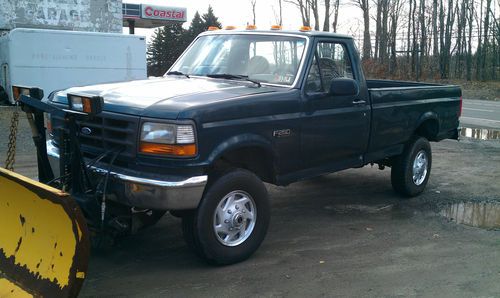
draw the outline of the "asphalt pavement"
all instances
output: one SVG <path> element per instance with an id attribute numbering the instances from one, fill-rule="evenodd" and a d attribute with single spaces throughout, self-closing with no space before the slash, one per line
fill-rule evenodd
<path id="1" fill-rule="evenodd" d="M 500 101 L 489 101 L 469 99 L 463 99 L 463 105 L 462 116 L 460 119 L 461 125 L 465 127 L 476 128 L 483 128 L 500 129 Z"/>
<path id="2" fill-rule="evenodd" d="M 457 224 L 439 215 L 439 211 L 449 204 L 466 201 L 478 202 L 480 208 L 463 212 L 480 212 L 484 207 L 483 202 L 500 202 L 500 142 L 465 139 L 459 142 L 449 140 L 432 144 L 433 156 L 431 178 L 425 192 L 418 197 L 402 202 L 392 190 L 390 183 L 390 170 L 379 171 L 375 166 L 348 170 L 293 184 L 287 187 L 267 186 L 272 204 L 270 230 L 260 249 L 247 261 L 230 266 L 216 267 L 207 265 L 188 249 L 182 238 L 180 220 L 168 214 L 155 226 L 121 240 L 111 253 L 93 255 L 81 297 L 336 297 L 500 297 L 500 231 L 475 228 Z"/>

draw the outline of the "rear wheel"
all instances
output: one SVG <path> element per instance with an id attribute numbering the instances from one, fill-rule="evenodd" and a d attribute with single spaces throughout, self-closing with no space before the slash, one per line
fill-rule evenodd
<path id="1" fill-rule="evenodd" d="M 270 209 L 267 191 L 264 185 L 259 178 L 249 171 L 238 169 L 222 175 L 209 186 L 197 210 L 188 216 L 183 217 L 183 231 L 186 242 L 195 250 L 197 254 L 212 264 L 232 264 L 246 259 L 257 250 L 266 235 L 270 217 Z"/>
<path id="2" fill-rule="evenodd" d="M 391 182 L 394 190 L 405 197 L 412 197 L 421 193 L 425 188 L 429 178 L 432 164 L 432 156 L 430 144 L 426 138 L 422 137 L 413 137 L 405 148 L 404 152 L 399 156 L 394 159 L 391 172 Z"/>

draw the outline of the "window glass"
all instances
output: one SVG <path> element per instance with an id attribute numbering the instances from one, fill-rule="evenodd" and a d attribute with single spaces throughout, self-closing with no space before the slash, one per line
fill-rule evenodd
<path id="1" fill-rule="evenodd" d="M 349 78 L 354 79 L 350 60 L 344 45 L 339 43 L 319 42 L 316 48 L 316 52 L 310 72 L 307 79 L 306 88 L 308 92 L 317 92 L 319 91 L 328 92 L 330 87 L 331 81 L 336 78 Z M 314 87 L 313 86 L 318 84 L 318 81 L 321 85 L 318 90 L 313 91 Z M 318 74 L 318 72 L 321 79 L 316 78 Z"/>
<path id="2" fill-rule="evenodd" d="M 261 82 L 284 85 L 292 85 L 296 77 L 306 42 L 306 38 L 272 35 L 243 34 L 239 35 L 220 34 L 222 35 L 208 35 L 200 37 L 171 69 L 171 71 L 178 71 L 192 75 L 228 74 L 242 76 Z"/>
<path id="3" fill-rule="evenodd" d="M 323 89 L 320 76 L 320 72 L 316 56 L 314 56 L 313 59 L 312 63 L 306 82 L 306 93 L 308 93 L 321 92 Z"/>

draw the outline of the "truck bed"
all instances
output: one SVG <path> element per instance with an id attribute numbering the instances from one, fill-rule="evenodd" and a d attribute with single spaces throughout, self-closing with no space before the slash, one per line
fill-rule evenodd
<path id="1" fill-rule="evenodd" d="M 454 138 L 459 117 L 461 92 L 460 87 L 452 85 L 444 85 L 428 83 L 381 80 L 366 80 L 372 108 L 372 114 L 371 137 L 369 143 L 369 160 L 375 160 L 380 156 L 387 156 L 390 149 L 389 155 L 398 154 L 403 150 L 403 146 L 424 121 L 434 121 L 435 136 L 433 140 L 436 141 L 447 138 Z"/>

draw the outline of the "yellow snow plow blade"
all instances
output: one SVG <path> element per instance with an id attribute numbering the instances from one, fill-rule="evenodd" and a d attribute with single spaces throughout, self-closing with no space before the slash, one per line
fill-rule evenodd
<path id="1" fill-rule="evenodd" d="M 90 247 L 89 234 L 83 215 L 75 200 L 68 194 L 7 170 L 0 168 L 0 297 L 76 297 L 85 278 L 88 263 Z"/>

